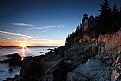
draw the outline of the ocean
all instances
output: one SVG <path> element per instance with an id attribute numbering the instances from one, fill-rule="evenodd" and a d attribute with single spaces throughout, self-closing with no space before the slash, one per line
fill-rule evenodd
<path id="1" fill-rule="evenodd" d="M 0 61 L 6 59 L 7 59 L 6 55 L 16 53 L 20 53 L 18 54 L 22 57 L 33 56 L 38 56 L 46 53 L 50 51 L 46 49 L 53 49 L 58 47 L 56 46 L 31 46 L 24 49 L 20 47 L 12 47 L 10 46 L 6 47 L 2 47 L 1 45 L 0 50 Z M 10 68 L 7 63 L 0 63 L 0 81 L 2 81 L 9 77 L 11 78 L 15 76 L 17 73 L 17 76 L 20 72 L 20 67 L 11 67 L 13 68 L 13 72 L 9 72 L 8 69 Z"/>

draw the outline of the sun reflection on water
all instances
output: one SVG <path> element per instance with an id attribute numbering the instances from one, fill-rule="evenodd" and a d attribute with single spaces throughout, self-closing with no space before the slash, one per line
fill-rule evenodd
<path id="1" fill-rule="evenodd" d="M 25 48 L 23 46 L 22 51 L 22 58 L 25 57 Z"/>
<path id="2" fill-rule="evenodd" d="M 20 46 L 22 49 L 22 56 L 21 54 L 22 60 L 25 56 L 26 57 L 25 51 L 26 53 L 27 46 L 26 42 L 22 43 Z"/>

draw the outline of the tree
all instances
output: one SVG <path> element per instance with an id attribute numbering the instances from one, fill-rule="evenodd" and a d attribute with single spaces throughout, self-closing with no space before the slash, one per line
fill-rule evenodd
<path id="1" fill-rule="evenodd" d="M 108 0 L 104 0 L 103 4 L 100 5 L 101 7 L 102 8 L 98 11 L 100 11 L 100 15 L 98 16 L 96 20 L 97 20 L 97 26 L 98 28 L 96 32 L 99 33 L 103 33 L 107 32 L 108 28 L 109 29 L 111 21 L 110 22 L 111 11 L 111 7 L 110 9 Z"/>
<path id="2" fill-rule="evenodd" d="M 103 16 L 109 15 L 111 12 L 111 7 L 110 9 L 108 0 L 104 0 L 103 4 L 99 5 L 101 6 L 101 10 L 98 10 L 102 13 L 99 13 Z"/>
<path id="3" fill-rule="evenodd" d="M 112 13 L 116 13 L 114 14 L 118 13 L 119 10 L 117 8 L 117 4 L 115 3 L 113 7 Z"/>
<path id="4" fill-rule="evenodd" d="M 116 3 L 115 3 L 112 10 L 111 21 L 112 30 L 114 31 L 114 32 L 119 30 L 120 26 L 119 28 L 119 19 L 120 21 L 119 16 L 119 11 L 117 7 Z"/>

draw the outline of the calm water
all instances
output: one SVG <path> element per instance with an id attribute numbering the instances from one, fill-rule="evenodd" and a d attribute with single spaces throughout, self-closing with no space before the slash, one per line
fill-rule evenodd
<path id="1" fill-rule="evenodd" d="M 31 56 L 36 56 L 44 54 L 50 51 L 46 49 L 50 49 L 48 48 L 53 49 L 57 47 L 54 47 L 50 46 L 52 47 L 48 46 L 45 47 L 39 46 L 36 47 L 28 47 L 25 49 L 24 49 L 20 47 L 0 47 L 0 60 L 3 60 L 7 58 L 7 57 L 4 56 L 8 54 L 19 53 L 22 57 Z M 19 74 L 20 67 L 11 67 L 13 68 L 13 72 L 9 72 L 8 69 L 10 68 L 7 63 L 5 64 L 6 63 L 2 64 L 0 62 L 0 81 L 1 81 L 8 77 L 14 77 L 15 74 Z"/>

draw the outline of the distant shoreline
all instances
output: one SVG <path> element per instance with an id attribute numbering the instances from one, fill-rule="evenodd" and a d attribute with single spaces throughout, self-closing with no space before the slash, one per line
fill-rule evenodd
<path id="1" fill-rule="evenodd" d="M 29 47 L 61 47 L 59 46 L 26 46 Z M 19 46 L 0 46 L 1 47 L 21 47 Z"/>

